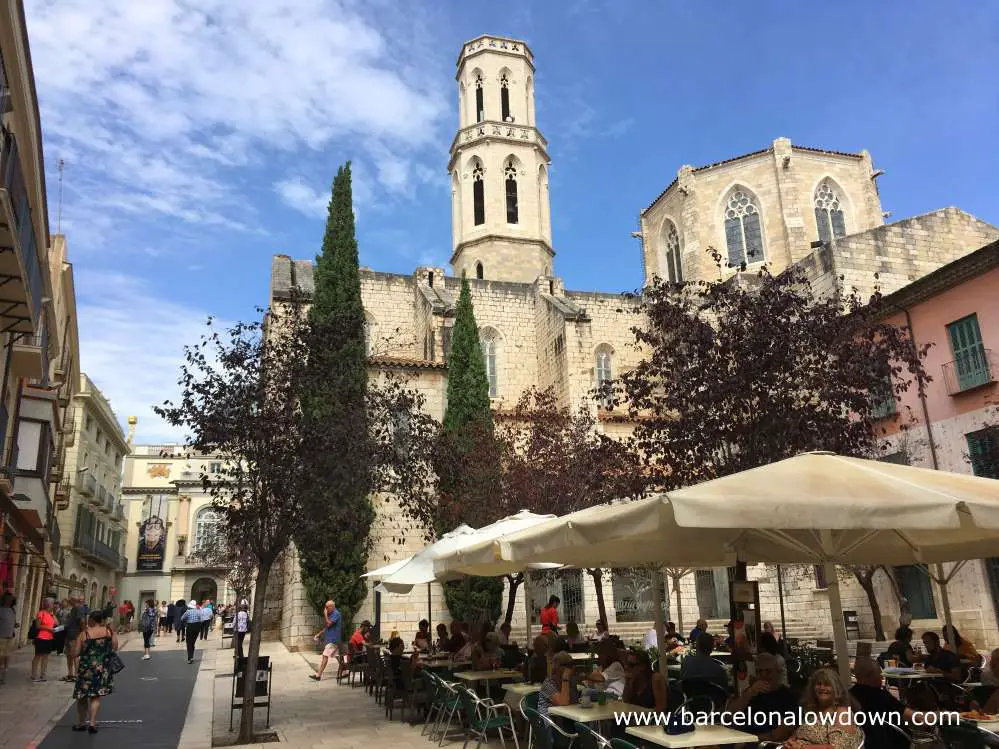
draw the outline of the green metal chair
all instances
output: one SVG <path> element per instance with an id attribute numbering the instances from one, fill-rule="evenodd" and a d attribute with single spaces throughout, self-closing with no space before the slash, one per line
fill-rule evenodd
<path id="1" fill-rule="evenodd" d="M 579 722 L 575 722 L 574 726 L 579 738 L 577 746 L 581 749 L 608 749 L 611 745 L 611 741 L 595 731 L 587 725 Z"/>
<path id="2" fill-rule="evenodd" d="M 610 743 L 611 749 L 638 749 L 640 748 L 628 741 L 617 738 L 612 739 Z"/>
<path id="3" fill-rule="evenodd" d="M 536 710 L 522 705 L 521 708 L 531 727 L 532 742 L 531 746 L 540 749 L 555 749 L 555 735 L 567 740 L 567 749 L 571 749 L 574 740 L 578 738 L 578 734 L 571 734 L 565 731 L 546 716 L 542 715 Z"/>
<path id="4" fill-rule="evenodd" d="M 496 730 L 504 747 L 506 746 L 503 734 L 504 729 L 509 731 L 515 747 L 519 749 L 519 743 L 514 726 L 509 705 L 502 703 L 495 703 L 490 699 L 481 699 L 470 688 L 458 687 L 458 693 L 462 706 L 466 723 L 466 731 L 463 749 L 467 748 L 469 742 L 473 737 L 477 739 L 476 749 L 480 749 L 483 742 L 488 740 L 487 733 L 491 730 Z"/>

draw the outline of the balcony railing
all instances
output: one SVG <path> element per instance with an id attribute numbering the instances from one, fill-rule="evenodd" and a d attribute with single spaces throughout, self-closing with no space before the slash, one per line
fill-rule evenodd
<path id="1" fill-rule="evenodd" d="M 979 346 L 963 351 L 955 360 L 942 365 L 945 384 L 948 394 L 955 395 L 995 382 L 999 366 L 993 356 L 992 350 Z"/>
<path id="2" fill-rule="evenodd" d="M 92 561 L 98 562 L 113 568 L 120 568 L 121 558 L 118 552 L 110 546 L 98 540 L 93 533 L 93 529 L 84 524 L 78 524 L 75 532 L 73 546 L 82 555 Z"/>
<path id="3" fill-rule="evenodd" d="M 25 274 L 24 282 L 29 290 L 32 319 L 36 324 L 40 318 L 43 291 L 43 281 L 38 257 L 37 246 L 29 199 L 18 157 L 18 148 L 14 134 L 4 128 L 0 148 L 0 186 L 6 189 L 9 195 L 14 216 L 14 226 L 10 228 L 17 236 L 17 248 Z"/>
<path id="4" fill-rule="evenodd" d="M 0 117 L 12 109 L 11 100 L 11 95 L 4 62 L 1 54 L 0 57 Z"/>
<path id="5" fill-rule="evenodd" d="M 123 574 L 127 573 L 128 569 L 128 558 L 120 555 L 119 569 Z"/>
<path id="6" fill-rule="evenodd" d="M 61 544 L 61 533 L 59 524 L 57 519 L 53 516 L 49 529 L 49 536 L 52 553 L 53 558 L 57 558 Z"/>
<path id="7" fill-rule="evenodd" d="M 97 487 L 96 478 L 88 471 L 83 472 L 79 472 L 77 476 L 76 487 L 80 494 L 86 497 L 93 497 L 96 493 Z"/>

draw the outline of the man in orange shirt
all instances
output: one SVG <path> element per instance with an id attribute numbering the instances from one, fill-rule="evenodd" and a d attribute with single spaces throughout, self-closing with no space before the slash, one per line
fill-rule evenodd
<path id="1" fill-rule="evenodd" d="M 541 609 L 540 616 L 540 620 L 542 627 L 542 633 L 553 632 L 557 634 L 559 633 L 557 608 L 560 602 L 559 596 L 552 595 L 549 600 L 547 605 Z"/>

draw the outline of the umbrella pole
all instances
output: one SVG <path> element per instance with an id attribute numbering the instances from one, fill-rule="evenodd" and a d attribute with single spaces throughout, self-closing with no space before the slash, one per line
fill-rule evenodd
<path id="1" fill-rule="evenodd" d="M 659 654 L 659 669 L 668 684 L 668 667 L 665 646 L 664 626 L 662 605 L 663 599 L 663 579 L 660 567 L 654 567 L 651 576 L 657 646 Z"/>
<path id="2" fill-rule="evenodd" d="M 427 617 L 428 625 L 428 630 L 430 633 L 430 639 L 431 647 L 433 644 L 433 634 L 432 611 L 432 602 L 431 587 L 432 583 L 428 582 L 427 585 L 427 597 L 428 613 Z"/>
<path id="3" fill-rule="evenodd" d="M 839 674 L 845 689 L 849 689 L 851 684 L 851 677 L 848 646 L 837 572 L 834 564 L 824 563 L 833 629 L 835 651 Z"/>
<path id="4" fill-rule="evenodd" d="M 531 633 L 531 609 L 529 589 L 529 572 L 525 570 L 522 586 L 525 600 L 525 648 L 529 648 L 532 646 Z"/>
<path id="5" fill-rule="evenodd" d="M 949 581 L 945 575 L 943 565 L 939 563 L 936 566 L 936 575 L 941 597 L 941 602 L 943 607 L 945 624 L 949 632 L 952 626 L 952 617 L 947 586 Z"/>
<path id="6" fill-rule="evenodd" d="M 781 623 L 781 633 L 782 639 L 786 643 L 787 638 L 786 633 L 786 627 L 785 610 L 783 592 L 782 572 L 781 565 L 776 565 L 779 602 Z"/>

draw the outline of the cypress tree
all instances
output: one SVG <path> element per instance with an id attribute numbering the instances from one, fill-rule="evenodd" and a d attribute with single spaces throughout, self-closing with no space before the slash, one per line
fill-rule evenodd
<path id="1" fill-rule="evenodd" d="M 443 424 L 442 447 L 438 470 L 441 507 L 436 528 L 439 536 L 462 522 L 478 527 L 496 519 L 490 511 L 495 505 L 500 483 L 500 466 L 494 436 L 487 375 L 468 280 L 462 276 L 459 298 L 456 306 L 451 348 L 448 358 L 447 404 Z M 459 580 L 445 585 L 445 596 L 449 611 L 454 618 L 468 620 L 477 611 L 486 611 L 490 621 L 495 622 L 500 614 L 503 587 L 502 578 L 472 577 L 470 586 Z"/>
<path id="2" fill-rule="evenodd" d="M 367 387 L 365 319 L 361 297 L 358 255 L 353 212 L 350 162 L 339 168 L 333 183 L 321 254 L 317 255 L 314 273 L 314 294 L 309 312 L 311 335 L 308 366 L 324 376 L 309 381 L 322 383 L 303 395 L 302 404 L 309 420 L 326 427 L 315 432 L 339 437 L 310 448 L 312 488 L 303 503 L 309 516 L 296 540 L 299 548 L 302 577 L 309 599 L 319 613 L 328 597 L 334 599 L 348 624 L 366 595 L 366 587 L 360 577 L 366 569 L 374 511 L 369 497 L 371 448 L 368 439 L 366 404 Z"/>

